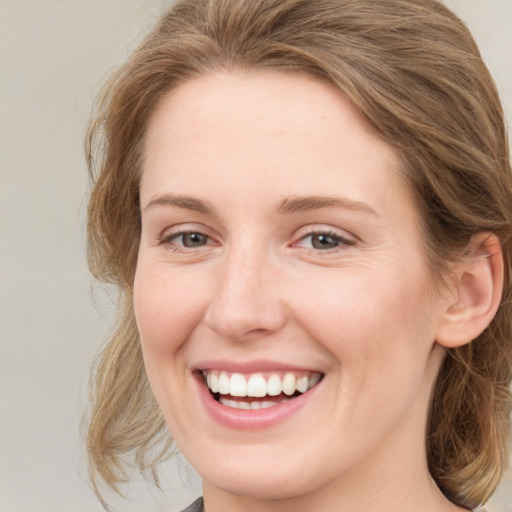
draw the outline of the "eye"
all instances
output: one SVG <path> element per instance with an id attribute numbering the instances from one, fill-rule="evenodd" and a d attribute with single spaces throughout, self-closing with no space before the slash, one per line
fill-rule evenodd
<path id="1" fill-rule="evenodd" d="M 310 233 L 302 237 L 295 245 L 316 251 L 325 251 L 325 252 L 339 249 L 341 250 L 347 246 L 355 245 L 355 241 L 340 234 L 327 231 L 317 231 L 319 232 Z"/>
<path id="2" fill-rule="evenodd" d="M 212 240 L 205 234 L 200 232 L 192 231 L 185 232 L 173 233 L 162 238 L 159 243 L 166 244 L 173 246 L 178 249 L 182 248 L 191 249 L 202 247 L 211 244 Z"/>
<path id="3" fill-rule="evenodd" d="M 207 245 L 208 241 L 208 237 L 202 233 L 194 232 L 188 233 L 183 233 L 173 237 L 173 241 L 179 241 L 180 245 L 189 248 L 193 248 L 202 246 Z"/>
<path id="4" fill-rule="evenodd" d="M 328 249 L 332 249 L 338 246 L 341 242 L 340 238 L 336 236 L 331 235 L 322 233 L 323 234 L 316 234 L 310 235 L 305 238 L 310 240 L 309 242 L 314 249 L 323 250 Z"/>

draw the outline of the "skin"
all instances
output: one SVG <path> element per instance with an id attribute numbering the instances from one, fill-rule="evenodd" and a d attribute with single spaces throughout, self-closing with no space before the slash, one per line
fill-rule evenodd
<path id="1" fill-rule="evenodd" d="M 444 498 L 428 474 L 424 445 L 426 417 L 431 390 L 445 351 L 435 339 L 446 326 L 446 313 L 455 299 L 452 293 L 439 294 L 430 280 L 415 207 L 410 193 L 399 172 L 397 154 L 374 134 L 336 88 L 306 76 L 273 71 L 224 72 L 199 77 L 181 85 L 162 100 L 148 128 L 140 193 L 142 230 L 134 290 L 134 304 L 148 378 L 169 427 L 181 451 L 202 477 L 207 512 L 246 511 L 451 511 L 460 510 Z M 253 363 L 260 360 L 291 364 L 325 374 L 306 405 L 280 423 L 261 430 L 237 430 L 220 425 L 208 415 L 198 395 L 195 369 L 205 360 Z M 310 196 L 340 200 L 318 207 L 282 208 L 293 200 Z M 326 233 L 334 243 L 326 249 L 318 248 L 318 233 Z M 191 246 L 182 233 L 201 233 L 199 244 Z"/>

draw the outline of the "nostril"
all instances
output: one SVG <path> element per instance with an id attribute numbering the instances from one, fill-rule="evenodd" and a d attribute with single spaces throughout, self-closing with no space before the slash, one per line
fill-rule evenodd
<path id="1" fill-rule="evenodd" d="M 267 333 L 269 332 L 269 329 L 258 328 L 257 329 L 253 329 L 245 333 L 244 333 L 243 337 L 244 339 L 248 337 L 259 337 L 263 336 Z"/>

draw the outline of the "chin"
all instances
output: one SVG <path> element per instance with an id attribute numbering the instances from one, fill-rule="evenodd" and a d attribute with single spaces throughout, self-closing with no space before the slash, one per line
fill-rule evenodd
<path id="1" fill-rule="evenodd" d="M 313 462 L 308 455 L 290 445 L 280 451 L 279 447 L 266 446 L 256 443 L 251 446 L 245 446 L 238 450 L 233 447 L 229 451 L 226 447 L 222 450 L 212 451 L 208 455 L 204 452 L 200 460 L 191 460 L 192 465 L 197 469 L 203 480 L 203 484 L 206 488 L 210 486 L 229 494 L 253 500 L 270 501 L 289 500 L 312 493 L 331 479 L 332 475 L 327 473 L 323 464 Z M 218 452 L 224 452 L 224 456 L 220 456 Z M 323 461 L 324 457 L 318 458 Z"/>
<path id="2" fill-rule="evenodd" d="M 302 478 L 294 472 L 285 474 L 282 470 L 275 472 L 274 466 L 264 471 L 262 470 L 255 472 L 252 467 L 248 467 L 244 473 L 226 472 L 222 475 L 214 475 L 212 479 L 204 478 L 204 482 L 221 490 L 226 493 L 237 496 L 260 501 L 274 501 L 291 499 L 309 493 Z"/>

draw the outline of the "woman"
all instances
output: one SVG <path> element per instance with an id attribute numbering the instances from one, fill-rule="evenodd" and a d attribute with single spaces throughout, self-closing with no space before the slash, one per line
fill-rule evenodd
<path id="1" fill-rule="evenodd" d="M 118 284 L 122 306 L 116 328 L 96 367 L 88 442 L 91 475 L 98 493 L 101 480 L 115 490 L 125 480 L 121 456 L 132 451 L 141 470 L 154 470 L 174 442 L 203 479 L 203 497 L 190 510 L 452 511 L 474 509 L 485 502 L 497 485 L 507 459 L 510 430 L 511 328 L 511 262 L 512 183 L 505 125 L 496 89 L 466 27 L 436 0 L 178 0 L 107 86 L 89 133 L 88 155 L 94 184 L 89 205 L 89 251 L 91 270 L 98 279 Z"/>

